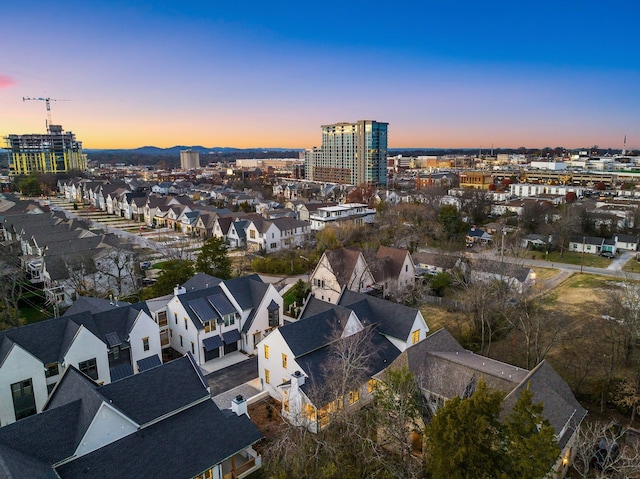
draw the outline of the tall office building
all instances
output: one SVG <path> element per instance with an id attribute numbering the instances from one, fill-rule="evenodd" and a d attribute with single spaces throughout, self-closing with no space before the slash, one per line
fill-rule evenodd
<path id="1" fill-rule="evenodd" d="M 387 140 L 388 124 L 370 120 L 361 120 L 354 123 L 340 123 L 322 126 L 322 148 L 313 148 L 305 152 L 305 173 L 308 180 L 321 181 L 358 185 L 364 183 L 383 185 L 387 183 Z"/>
<path id="2" fill-rule="evenodd" d="M 21 135 L 11 134 L 5 137 L 6 147 L 9 151 L 9 167 L 11 176 L 24 175 L 35 173 L 53 173 L 68 172 L 72 170 L 87 170 L 87 156 L 83 152 L 81 142 L 76 140 L 75 135 L 71 132 L 64 132 L 61 125 L 49 125 L 47 134 L 29 134 Z"/>
<path id="3" fill-rule="evenodd" d="M 195 150 L 181 150 L 180 153 L 181 168 L 185 170 L 196 169 L 200 168 L 199 152 Z"/>

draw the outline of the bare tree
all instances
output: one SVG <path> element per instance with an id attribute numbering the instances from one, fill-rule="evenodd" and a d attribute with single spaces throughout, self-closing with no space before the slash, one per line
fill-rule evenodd
<path id="1" fill-rule="evenodd" d="M 514 301 L 513 306 L 504 310 L 506 321 L 523 337 L 527 369 L 531 369 L 541 362 L 553 347 L 559 343 L 565 330 L 563 325 L 564 319 L 559 312 L 555 311 L 550 312 L 543 309 L 538 298 L 528 293 Z"/>
<path id="2" fill-rule="evenodd" d="M 109 247 L 95 262 L 98 272 L 107 278 L 107 285 L 104 287 L 110 289 L 112 293 L 118 296 L 126 295 L 135 293 L 138 289 L 138 284 L 136 276 L 139 254 L 133 249 L 133 245 L 129 242 L 116 242 Z"/>
<path id="3" fill-rule="evenodd" d="M 582 478 L 586 479 L 590 477 L 601 478 L 616 477 L 635 478 L 639 477 L 640 465 L 640 447 L 637 438 L 632 439 L 628 437 L 627 430 L 612 423 L 594 421 L 589 423 L 585 421 L 580 426 L 574 437 L 573 449 L 576 453 L 572 465 L 574 471 Z"/>

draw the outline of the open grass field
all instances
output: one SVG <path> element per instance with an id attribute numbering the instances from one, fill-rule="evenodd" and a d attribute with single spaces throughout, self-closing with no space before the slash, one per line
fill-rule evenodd
<path id="1" fill-rule="evenodd" d="M 530 251 L 526 253 L 526 259 L 546 260 L 552 263 L 562 263 L 578 265 L 582 264 L 589 267 L 606 268 L 611 263 L 611 259 L 591 254 L 584 254 L 573 252 L 565 251 L 561 259 L 559 251 L 548 252 Z"/>
<path id="2" fill-rule="evenodd" d="M 622 268 L 623 271 L 627 272 L 636 273 L 640 273 L 640 262 L 635 259 L 636 258 L 631 258 L 633 259 L 628 260 Z"/>

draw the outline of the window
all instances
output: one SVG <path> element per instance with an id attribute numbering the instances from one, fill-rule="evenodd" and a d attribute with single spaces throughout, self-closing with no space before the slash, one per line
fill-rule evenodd
<path id="1" fill-rule="evenodd" d="M 178 321 L 177 313 L 174 313 L 175 324 L 177 325 Z"/>
<path id="2" fill-rule="evenodd" d="M 179 337 L 180 347 L 183 347 L 183 337 L 181 334 Z"/>
<path id="3" fill-rule="evenodd" d="M 167 324 L 167 312 L 165 311 L 159 311 L 157 314 L 158 321 L 158 325 L 161 326 L 166 326 Z"/>
<path id="4" fill-rule="evenodd" d="M 271 243 L 270 246 L 271 249 L 276 249 L 277 247 L 277 243 Z"/>
<path id="5" fill-rule="evenodd" d="M 205 332 L 208 333 L 216 330 L 216 322 L 214 321 L 207 321 L 203 324 L 205 324 Z"/>
<path id="6" fill-rule="evenodd" d="M 370 379 L 368 382 L 368 392 L 371 393 L 377 388 L 377 380 L 375 379 Z"/>
<path id="7" fill-rule="evenodd" d="M 268 345 L 264 345 L 264 355 L 265 359 L 269 359 L 269 347 Z"/>
<path id="8" fill-rule="evenodd" d="M 282 367 L 286 369 L 287 367 L 287 355 L 283 353 L 282 356 Z"/>
<path id="9" fill-rule="evenodd" d="M 47 384 L 47 394 L 50 395 L 54 388 L 57 383 L 50 383 L 52 384 Z"/>
<path id="10" fill-rule="evenodd" d="M 78 365 L 78 369 L 85 374 L 94 380 L 98 380 L 98 374 L 97 367 L 96 358 L 93 358 L 86 361 L 80 362 Z"/>
<path id="11" fill-rule="evenodd" d="M 353 404 L 359 400 L 359 391 L 360 390 L 356 389 L 349 392 L 349 404 Z"/>
<path id="12" fill-rule="evenodd" d="M 195 354 L 195 346 L 194 342 L 191 342 L 191 353 L 194 354 Z"/>
<path id="13" fill-rule="evenodd" d="M 420 331 L 419 329 L 412 332 L 411 335 L 412 344 L 415 344 L 420 341 Z"/>
<path id="14" fill-rule="evenodd" d="M 405 272 L 408 272 L 408 265 L 405 265 Z"/>
<path id="15" fill-rule="evenodd" d="M 275 309 L 273 310 L 269 310 L 268 313 L 268 323 L 269 327 L 278 327 L 279 325 L 279 309 Z"/>
<path id="16" fill-rule="evenodd" d="M 255 239 L 256 236 L 255 231 L 256 230 L 251 229 L 253 230 L 249 230 L 249 236 L 251 239 Z"/>
<path id="17" fill-rule="evenodd" d="M 149 351 L 150 347 L 149 342 L 149 337 L 144 337 L 146 338 L 142 338 L 143 348 L 144 351 Z"/>
<path id="18" fill-rule="evenodd" d="M 188 330 L 188 319 L 186 318 L 184 318 L 184 324 L 185 330 Z"/>
<path id="19" fill-rule="evenodd" d="M 265 375 L 265 383 L 268 384 L 270 383 L 270 374 L 269 370 L 265 369 L 264 371 Z"/>
<path id="20" fill-rule="evenodd" d="M 59 374 L 59 367 L 58 363 L 53 363 L 46 366 L 45 377 L 48 378 L 55 376 Z"/>
<path id="21" fill-rule="evenodd" d="M 236 313 L 231 313 L 230 315 L 224 316 L 224 322 L 225 326 L 235 325 L 235 317 Z"/>
<path id="22" fill-rule="evenodd" d="M 37 413 L 36 409 L 34 392 L 31 378 L 10 385 L 13 401 L 16 420 L 18 420 Z"/>

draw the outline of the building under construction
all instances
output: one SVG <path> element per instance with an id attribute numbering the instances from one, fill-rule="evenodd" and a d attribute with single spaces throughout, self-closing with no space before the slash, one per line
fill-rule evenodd
<path id="1" fill-rule="evenodd" d="M 49 125 L 46 134 L 31 134 L 19 135 L 11 134 L 5 137 L 6 147 L 9 151 L 10 176 L 27 175 L 34 173 L 55 173 L 68 172 L 72 170 L 85 170 L 87 166 L 87 158 L 82 149 L 82 143 L 76 140 L 75 135 L 71 132 L 64 132 L 61 125 Z"/>

